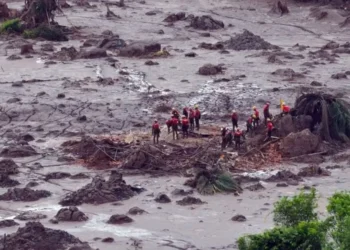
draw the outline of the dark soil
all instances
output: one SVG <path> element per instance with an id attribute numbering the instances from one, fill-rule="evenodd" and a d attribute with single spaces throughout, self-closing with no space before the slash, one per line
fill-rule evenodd
<path id="1" fill-rule="evenodd" d="M 160 195 L 159 193 L 155 199 L 156 202 L 161 203 L 170 203 L 171 201 L 171 200 L 166 194 L 162 194 L 162 192 Z"/>
<path id="2" fill-rule="evenodd" d="M 138 215 L 142 214 L 147 213 L 146 211 L 138 207 L 135 207 L 131 208 L 128 212 L 128 214 L 133 215 Z"/>
<path id="3" fill-rule="evenodd" d="M 71 176 L 71 174 L 63 172 L 53 172 L 48 174 L 47 174 L 45 178 L 46 182 L 47 181 L 51 179 L 62 179 L 67 178 Z"/>
<path id="4" fill-rule="evenodd" d="M 31 146 L 27 145 L 18 145 L 16 146 L 12 146 L 5 148 L 0 152 L 0 156 L 3 157 L 15 158 L 20 157 L 26 157 L 33 156 L 38 154 Z"/>
<path id="5" fill-rule="evenodd" d="M 32 212 L 34 211 L 27 211 L 25 212 L 24 212 L 20 214 L 15 217 L 16 220 L 26 221 L 30 221 L 43 219 L 47 218 L 47 216 L 43 214 Z"/>
<path id="6" fill-rule="evenodd" d="M 190 190 L 186 191 L 182 189 L 176 189 L 172 191 L 171 194 L 177 196 L 186 196 L 192 194 L 193 194 L 193 190 Z"/>
<path id="7" fill-rule="evenodd" d="M 44 227 L 41 223 L 37 222 L 27 222 L 24 227 L 19 228 L 15 233 L 5 236 L 0 238 L 0 250 L 20 250 L 24 249 L 39 250 L 43 250 L 52 249 L 59 250 L 74 249 L 70 247 L 82 247 L 78 249 L 91 250 L 93 249 L 86 243 L 81 242 L 79 239 L 68 233 L 64 231 L 60 230 L 56 230 Z"/>
<path id="8" fill-rule="evenodd" d="M 125 215 L 114 214 L 116 215 L 112 215 L 107 222 L 109 224 L 125 224 L 133 222 L 133 219 Z"/>
<path id="9" fill-rule="evenodd" d="M 252 191 L 264 190 L 265 188 L 261 183 L 258 183 L 251 185 L 245 188 L 246 189 Z"/>
<path id="10" fill-rule="evenodd" d="M 213 19 L 211 16 L 207 15 L 202 15 L 204 16 L 197 16 L 192 19 L 190 25 L 192 28 L 202 30 L 212 30 L 221 29 L 225 27 L 224 23 L 221 21 Z"/>
<path id="11" fill-rule="evenodd" d="M 10 178 L 9 177 L 7 174 L 0 174 L 0 187 L 4 188 L 5 187 L 13 187 L 20 184 L 17 180 L 14 180 Z"/>
<path id="12" fill-rule="evenodd" d="M 88 179 L 91 177 L 88 175 L 83 173 L 80 173 L 70 176 L 70 179 Z"/>
<path id="13" fill-rule="evenodd" d="M 176 201 L 177 204 L 182 206 L 193 205 L 197 205 L 204 204 L 206 203 L 201 200 L 201 199 L 189 196 L 185 197 L 182 200 Z"/>
<path id="14" fill-rule="evenodd" d="M 64 208 L 60 209 L 56 215 L 55 218 L 59 221 L 84 221 L 88 220 L 88 217 L 76 207 L 74 206 L 66 208 Z"/>
<path id="15" fill-rule="evenodd" d="M 94 177 L 91 183 L 85 186 L 80 189 L 69 194 L 58 203 L 64 206 L 73 206 L 80 205 L 84 203 L 93 204 L 99 204 L 124 200 L 134 197 L 135 193 L 130 185 L 126 185 L 125 181 L 122 179 L 122 175 L 114 171 L 113 170 L 108 181 L 99 176 Z"/>
<path id="16" fill-rule="evenodd" d="M 36 201 L 42 198 L 46 198 L 52 195 L 51 194 L 50 192 L 45 190 L 33 190 L 29 188 L 14 188 L 12 189 L 8 189 L 8 191 L 0 196 L 0 200 L 4 200 L 9 201 L 9 200 L 16 201 Z"/>
<path id="17" fill-rule="evenodd" d="M 0 222 L 0 228 L 10 227 L 19 225 L 18 223 L 13 220 L 3 220 L 1 221 Z"/>
<path id="18" fill-rule="evenodd" d="M 289 180 L 302 181 L 302 178 L 300 176 L 296 175 L 293 173 L 287 170 L 282 170 L 280 171 L 279 171 L 274 175 L 265 180 L 268 182 L 288 182 Z"/>

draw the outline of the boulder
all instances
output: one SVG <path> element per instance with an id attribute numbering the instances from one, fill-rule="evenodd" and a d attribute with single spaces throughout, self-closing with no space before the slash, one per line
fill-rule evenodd
<path id="1" fill-rule="evenodd" d="M 115 214 L 116 215 L 112 215 L 107 222 L 109 224 L 125 224 L 133 222 L 133 219 L 125 215 Z"/>
<path id="2" fill-rule="evenodd" d="M 198 205 L 206 203 L 205 201 L 204 203 L 201 199 L 189 196 L 185 197 L 182 200 L 176 201 L 177 204 L 183 206 L 194 205 Z"/>
<path id="3" fill-rule="evenodd" d="M 240 222 L 245 222 L 247 220 L 245 216 L 239 214 L 234 216 L 230 219 L 233 221 Z"/>
<path id="4" fill-rule="evenodd" d="M 101 39 L 97 44 L 97 48 L 106 49 L 104 50 L 119 49 L 125 47 L 126 45 L 125 41 L 121 39 L 117 36 L 114 37 L 106 38 Z"/>
<path id="5" fill-rule="evenodd" d="M 18 223 L 13 220 L 9 220 L 11 219 L 7 220 L 1 220 L 0 223 L 0 228 L 11 227 L 19 225 Z"/>
<path id="6" fill-rule="evenodd" d="M 20 145 L 16 146 L 10 146 L 5 148 L 0 152 L 0 156 L 3 157 L 9 157 L 13 158 L 22 157 L 26 157 L 33 156 L 38 154 L 31 146 L 27 145 Z"/>
<path id="7" fill-rule="evenodd" d="M 45 198 L 51 196 L 51 192 L 44 190 L 33 190 L 29 188 L 15 188 L 11 189 L 8 189 L 8 191 L 0 196 L 0 200 L 11 201 L 9 200 L 16 201 L 36 201 L 42 198 Z"/>
<path id="8" fill-rule="evenodd" d="M 160 193 L 160 195 L 159 193 L 155 199 L 156 202 L 161 203 L 170 203 L 171 201 L 171 200 L 166 194 Z"/>
<path id="9" fill-rule="evenodd" d="M 128 214 L 133 215 L 138 215 L 142 214 L 147 213 L 146 211 L 138 207 L 134 207 L 130 209 L 129 208 Z"/>
<path id="10" fill-rule="evenodd" d="M 13 174 L 17 174 L 19 173 L 18 169 L 18 165 L 11 159 L 4 159 L 0 161 L 0 173 L 3 174 L 9 175 Z"/>
<path id="11" fill-rule="evenodd" d="M 31 211 L 28 211 L 21 213 L 14 218 L 14 219 L 24 221 L 30 221 L 43 219 L 47 218 L 47 216 L 43 214 L 38 213 Z"/>
<path id="12" fill-rule="evenodd" d="M 220 65 L 206 64 L 199 68 L 198 73 L 201 75 L 209 76 L 210 75 L 215 75 L 221 73 L 223 73 L 223 67 Z"/>
<path id="13" fill-rule="evenodd" d="M 204 30 L 212 30 L 221 29 L 225 27 L 224 23 L 221 21 L 213 19 L 211 16 L 207 15 L 202 15 L 204 16 L 195 16 L 191 21 L 190 26 L 195 29 Z"/>
<path id="14" fill-rule="evenodd" d="M 50 172 L 52 173 L 48 173 L 45 177 L 46 182 L 47 181 L 51 179 L 62 179 L 70 177 L 71 175 L 70 173 L 62 172 Z"/>
<path id="15" fill-rule="evenodd" d="M 92 59 L 104 57 L 107 57 L 107 54 L 106 49 L 100 48 L 96 48 L 89 50 L 85 51 L 85 50 L 80 51 L 77 57 L 79 58 L 86 59 Z"/>
<path id="16" fill-rule="evenodd" d="M 311 133 L 309 129 L 306 129 L 300 132 L 292 133 L 291 133 L 286 137 L 282 140 L 280 148 L 281 148 L 282 155 L 286 157 L 291 157 L 300 155 L 313 153 L 316 152 L 319 146 L 321 141 L 320 137 Z"/>
<path id="17" fill-rule="evenodd" d="M 8 177 L 10 176 L 8 174 L 4 174 L 0 173 L 0 187 L 4 188 L 5 187 L 13 187 L 20 184 L 17 180 L 14 180 Z"/>
<path id="18" fill-rule="evenodd" d="M 76 207 L 74 206 L 70 206 L 72 207 L 64 208 L 60 209 L 56 215 L 55 217 L 57 220 L 58 221 L 87 221 L 88 219 L 88 217 Z"/>
<path id="19" fill-rule="evenodd" d="M 311 165 L 303 168 L 299 171 L 298 176 L 305 177 L 315 177 L 330 176 L 331 174 L 332 173 L 328 170 L 320 167 L 321 166 L 315 165 Z"/>
<path id="20" fill-rule="evenodd" d="M 275 126 L 278 128 L 278 132 L 277 130 L 279 136 L 284 137 L 288 135 L 293 132 L 299 132 L 305 129 L 310 129 L 312 125 L 312 121 L 313 121 L 311 116 L 304 115 L 296 116 L 286 115 L 279 119 L 275 122 Z"/>
<path id="21" fill-rule="evenodd" d="M 21 50 L 20 54 L 23 55 L 27 54 L 32 53 L 34 52 L 33 45 L 31 44 L 25 44 L 21 46 Z"/>
<path id="22" fill-rule="evenodd" d="M 147 56 L 153 53 L 157 52 L 161 50 L 161 46 L 159 43 L 151 42 L 135 42 L 121 49 L 119 55 L 123 57 L 134 57 Z"/>
<path id="23" fill-rule="evenodd" d="M 174 14 L 176 13 L 171 14 L 164 19 L 164 20 L 162 21 L 171 23 L 176 22 L 181 20 L 185 20 L 186 18 L 186 14 L 184 12 L 180 12 L 178 13 Z"/>

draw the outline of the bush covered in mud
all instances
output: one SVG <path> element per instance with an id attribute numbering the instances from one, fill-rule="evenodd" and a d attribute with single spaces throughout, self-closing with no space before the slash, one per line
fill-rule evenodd
<path id="1" fill-rule="evenodd" d="M 43 39 L 51 41 L 68 41 L 68 39 L 59 26 L 49 26 L 45 24 L 33 29 L 28 29 L 23 32 L 23 37 L 27 39 L 43 38 Z"/>
<path id="2" fill-rule="evenodd" d="M 344 192 L 334 194 L 329 200 L 329 204 L 327 208 L 330 216 L 324 220 L 320 220 L 315 210 L 317 207 L 317 201 L 316 190 L 312 189 L 310 193 L 306 193 L 302 192 L 294 197 L 290 198 L 285 197 L 275 204 L 274 215 L 274 220 L 276 227 L 261 234 L 244 236 L 238 239 L 238 246 L 240 250 L 262 250 L 260 249 L 293 250 L 298 249 L 302 250 L 306 249 L 311 250 L 341 250 L 350 249 L 350 193 Z"/>
<path id="3" fill-rule="evenodd" d="M 22 25 L 20 21 L 20 19 L 9 19 L 11 20 L 7 20 L 0 24 L 0 33 L 21 33 L 22 31 Z"/>

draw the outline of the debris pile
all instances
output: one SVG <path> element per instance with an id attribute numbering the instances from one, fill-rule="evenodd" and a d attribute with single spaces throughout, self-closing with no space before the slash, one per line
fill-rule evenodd
<path id="1" fill-rule="evenodd" d="M 13 187 L 20 184 L 17 180 L 14 180 L 9 177 L 9 175 L 5 174 L 1 174 L 0 172 L 0 187 L 4 188 L 5 187 Z"/>
<path id="2" fill-rule="evenodd" d="M 206 64 L 199 68 L 198 72 L 200 75 L 204 75 L 206 76 L 211 75 L 215 75 L 221 73 L 223 73 L 224 69 L 222 65 L 218 65 Z"/>
<path id="3" fill-rule="evenodd" d="M 60 209 L 57 213 L 55 217 L 57 220 L 58 221 L 84 221 L 88 220 L 88 217 L 76 207 L 74 206 L 70 206 L 72 207 L 64 208 Z"/>
<path id="4" fill-rule="evenodd" d="M 51 194 L 50 192 L 46 190 L 33 190 L 29 188 L 14 188 L 12 189 L 8 189 L 8 191 L 0 196 L 0 200 L 4 200 L 8 201 L 12 200 L 13 201 L 36 201 L 42 198 L 46 198 L 52 195 Z"/>
<path id="5" fill-rule="evenodd" d="M 84 243 L 77 238 L 70 234 L 64 231 L 60 230 L 56 230 L 44 227 L 41 223 L 37 222 L 27 222 L 24 227 L 19 228 L 15 233 L 7 235 L 0 237 L 0 250 L 7 250 L 30 249 L 52 249 L 59 250 L 72 249 L 76 249 L 93 250 L 87 243 Z"/>
<path id="6" fill-rule="evenodd" d="M 244 30 L 243 33 L 237 35 L 229 40 L 224 42 L 224 44 L 227 49 L 231 49 L 239 51 L 242 50 L 263 50 L 276 49 L 280 49 L 279 47 L 271 44 L 267 42 L 262 38 L 259 36 L 255 35 L 251 32 L 247 30 Z"/>
<path id="7" fill-rule="evenodd" d="M 31 146 L 27 145 L 12 145 L 14 146 L 9 146 L 5 148 L 0 152 L 0 156 L 3 157 L 16 158 L 33 156 L 38 154 Z"/>
<path id="8" fill-rule="evenodd" d="M 134 196 L 136 190 L 131 186 L 126 184 L 124 180 L 122 179 L 122 175 L 115 171 L 112 171 L 108 181 L 104 180 L 101 176 L 97 176 L 93 178 L 92 182 L 74 192 L 70 193 L 58 203 L 64 206 L 73 206 L 80 205 L 84 203 L 93 204 L 103 204 L 103 203 L 119 201 L 128 199 Z"/>
<path id="9" fill-rule="evenodd" d="M 11 159 L 4 159 L 0 161 L 0 173 L 3 174 L 9 175 L 13 174 L 17 174 L 19 173 L 18 169 L 18 165 Z"/>
<path id="10" fill-rule="evenodd" d="M 201 199 L 190 196 L 186 196 L 188 197 L 184 197 L 182 200 L 176 201 L 177 204 L 182 206 L 195 205 L 205 204 L 207 202 L 203 202 Z"/>
<path id="11" fill-rule="evenodd" d="M 0 223 L 0 228 L 11 227 L 19 225 L 18 223 L 13 220 L 7 219 L 9 220 L 1 220 Z"/>
<path id="12" fill-rule="evenodd" d="M 211 16 L 207 15 L 202 15 L 204 16 L 196 16 L 191 20 L 190 27 L 201 30 L 212 30 L 221 29 L 225 27 L 224 23 L 221 21 L 213 19 Z"/>
<path id="13" fill-rule="evenodd" d="M 299 171 L 298 176 L 305 177 L 315 177 L 326 176 L 330 176 L 331 174 L 332 173 L 328 170 L 324 169 L 317 165 L 311 165 L 303 168 Z"/>
<path id="14" fill-rule="evenodd" d="M 125 215 L 115 214 L 116 215 L 112 215 L 107 222 L 109 224 L 125 224 L 133 222 L 133 219 Z"/>
<path id="15" fill-rule="evenodd" d="M 173 23 L 178 21 L 185 20 L 186 18 L 186 14 L 184 12 L 180 12 L 178 13 L 173 13 L 168 16 L 163 20 L 164 22 Z"/>

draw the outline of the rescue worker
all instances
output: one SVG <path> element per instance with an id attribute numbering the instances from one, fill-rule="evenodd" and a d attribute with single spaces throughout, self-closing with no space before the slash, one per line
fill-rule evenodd
<path id="1" fill-rule="evenodd" d="M 270 115 L 269 109 L 270 103 L 271 102 L 267 102 L 264 107 L 263 110 L 264 118 L 264 122 L 266 126 L 267 123 L 267 118 L 271 118 Z"/>
<path id="2" fill-rule="evenodd" d="M 196 104 L 195 109 L 194 116 L 196 125 L 196 129 L 199 130 L 200 126 L 199 121 L 201 118 L 201 112 L 199 110 L 197 105 Z"/>
<path id="3" fill-rule="evenodd" d="M 254 117 L 255 115 L 253 122 L 253 127 L 255 128 L 259 126 L 260 117 L 259 116 L 259 112 L 255 106 L 253 107 Z"/>
<path id="4" fill-rule="evenodd" d="M 289 114 L 290 110 L 290 107 L 283 102 L 282 105 L 282 115 L 286 115 Z"/>
<path id="5" fill-rule="evenodd" d="M 237 151 L 238 150 L 240 149 L 241 139 L 242 133 L 239 128 L 237 128 L 234 134 L 235 147 Z"/>
<path id="6" fill-rule="evenodd" d="M 238 127 L 238 115 L 236 111 L 234 110 L 233 109 L 231 117 L 232 121 L 233 130 L 235 130 L 236 127 Z"/>
<path id="7" fill-rule="evenodd" d="M 222 145 L 221 146 L 222 150 L 226 148 L 228 144 L 230 147 L 232 144 L 232 134 L 228 127 L 223 127 L 221 130 L 222 141 Z"/>
<path id="8" fill-rule="evenodd" d="M 187 117 L 184 115 L 182 118 L 182 126 L 183 138 L 186 138 L 184 137 L 188 138 L 188 137 L 189 121 Z"/>
<path id="9" fill-rule="evenodd" d="M 159 143 L 160 129 L 159 125 L 157 120 L 155 120 L 152 126 L 152 130 L 153 140 L 154 144 Z"/>
<path id="10" fill-rule="evenodd" d="M 193 131 L 194 129 L 194 122 L 195 114 L 194 110 L 190 108 L 189 111 L 189 117 L 190 127 L 190 131 Z"/>
<path id="11" fill-rule="evenodd" d="M 179 120 L 174 116 L 173 115 L 172 120 L 171 124 L 172 124 L 173 140 L 174 140 L 179 138 L 178 133 L 178 128 Z"/>
<path id="12" fill-rule="evenodd" d="M 249 132 L 251 136 L 252 135 L 253 129 L 253 123 L 254 115 L 251 115 L 248 119 L 246 123 L 247 131 L 248 134 Z"/>
<path id="13" fill-rule="evenodd" d="M 168 129 L 168 133 L 169 135 L 171 131 L 170 130 L 172 126 L 172 118 L 171 118 L 167 120 L 166 123 Z"/>
<path id="14" fill-rule="evenodd" d="M 176 117 L 178 120 L 180 117 L 180 115 L 178 111 L 174 108 L 172 108 L 172 116 Z"/>
<path id="15" fill-rule="evenodd" d="M 188 115 L 188 109 L 189 108 L 185 107 L 183 109 L 183 114 L 187 119 L 188 117 L 189 113 Z"/>
<path id="16" fill-rule="evenodd" d="M 268 138 L 266 139 L 270 140 L 272 135 L 272 131 L 274 128 L 273 123 L 272 123 L 270 118 L 267 118 L 267 136 Z"/>

